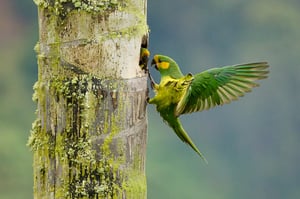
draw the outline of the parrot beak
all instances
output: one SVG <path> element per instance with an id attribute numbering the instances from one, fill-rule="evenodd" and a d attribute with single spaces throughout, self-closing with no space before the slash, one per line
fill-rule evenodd
<path id="1" fill-rule="evenodd" d="M 151 66 L 155 65 L 155 69 L 158 70 L 158 68 L 155 60 L 153 59 L 151 63 Z"/>

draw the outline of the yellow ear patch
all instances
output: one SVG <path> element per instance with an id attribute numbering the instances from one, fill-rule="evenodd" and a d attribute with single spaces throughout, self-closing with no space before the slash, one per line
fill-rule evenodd
<path id="1" fill-rule="evenodd" d="M 158 67 L 162 69 L 168 69 L 170 64 L 171 63 L 166 62 L 162 62 L 158 64 Z"/>
<path id="2" fill-rule="evenodd" d="M 155 55 L 153 59 L 154 59 L 155 63 L 158 63 L 158 55 Z"/>

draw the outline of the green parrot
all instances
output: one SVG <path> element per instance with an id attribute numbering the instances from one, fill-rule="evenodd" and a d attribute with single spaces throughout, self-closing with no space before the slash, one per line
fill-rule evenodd
<path id="1" fill-rule="evenodd" d="M 183 128 L 179 119 L 179 115 L 200 111 L 207 110 L 216 106 L 226 104 L 243 96 L 246 92 L 250 92 L 253 87 L 260 86 L 254 81 L 267 78 L 268 71 L 267 69 L 269 66 L 267 62 L 262 62 L 242 64 L 230 66 L 226 66 L 219 68 L 213 68 L 197 74 L 193 75 L 190 73 L 184 76 L 176 62 L 168 56 L 160 55 L 155 55 L 152 61 L 151 65 L 155 65 L 161 76 L 160 84 L 153 83 L 155 95 L 152 99 L 148 99 L 148 103 L 156 105 L 156 108 L 165 122 L 171 127 L 179 138 L 188 145 L 207 163 L 206 159 L 196 146 Z"/>

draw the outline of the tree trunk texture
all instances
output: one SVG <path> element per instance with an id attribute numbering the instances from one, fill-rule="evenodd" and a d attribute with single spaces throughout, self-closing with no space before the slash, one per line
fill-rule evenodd
<path id="1" fill-rule="evenodd" d="M 33 124 L 32 131 L 28 143 L 34 154 L 34 199 L 52 198 L 132 198 L 141 199 L 146 198 L 146 188 L 145 165 L 147 123 L 146 110 L 147 86 L 147 75 L 138 66 L 142 38 L 148 31 L 146 20 L 146 0 L 34 0 L 38 7 L 39 21 L 39 41 L 35 48 L 38 59 L 38 80 L 35 85 L 33 99 L 37 101 L 37 118 Z"/>

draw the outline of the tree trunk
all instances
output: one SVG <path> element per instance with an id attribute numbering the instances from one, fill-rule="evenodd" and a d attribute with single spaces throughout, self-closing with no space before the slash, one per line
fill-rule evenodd
<path id="1" fill-rule="evenodd" d="M 39 72 L 33 99 L 37 101 L 37 118 L 33 125 L 32 132 L 28 143 L 34 154 L 34 198 L 38 199 L 45 198 L 132 198 L 141 199 L 146 197 L 145 157 L 147 124 L 146 109 L 147 85 L 147 75 L 138 66 L 142 38 L 148 31 L 146 20 L 146 0 L 34 0 L 38 6 L 39 20 L 39 41 L 35 48 L 37 52 Z"/>

